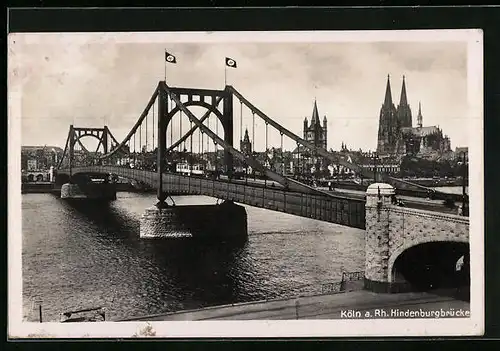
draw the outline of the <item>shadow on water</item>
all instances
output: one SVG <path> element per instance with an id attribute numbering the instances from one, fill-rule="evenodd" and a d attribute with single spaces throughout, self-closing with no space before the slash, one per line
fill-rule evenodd
<path id="1" fill-rule="evenodd" d="M 157 312 L 161 312 L 235 302 L 248 298 L 250 287 L 257 285 L 254 281 L 254 273 L 248 271 L 247 252 L 247 238 L 231 239 L 198 238 L 142 239 L 139 236 L 140 221 L 110 203 L 75 203 L 67 203 L 74 211 L 98 228 L 99 232 L 104 233 L 100 243 L 108 246 L 114 255 L 126 255 L 135 261 L 133 276 L 141 275 L 143 299 L 150 300 L 150 304 L 169 306 L 164 310 L 152 309 Z M 147 300 L 142 303 L 148 304 Z"/>

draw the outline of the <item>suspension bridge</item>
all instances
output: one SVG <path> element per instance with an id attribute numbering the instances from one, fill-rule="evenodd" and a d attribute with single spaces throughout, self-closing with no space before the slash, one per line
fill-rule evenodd
<path id="1" fill-rule="evenodd" d="M 364 228 L 364 200 L 357 199 L 323 191 L 287 174 L 301 173 L 306 165 L 303 153 L 290 154 L 284 151 L 284 138 L 288 139 L 286 144 L 301 147 L 314 157 L 316 163 L 321 159 L 331 164 L 342 166 L 365 178 L 377 178 L 378 181 L 435 192 L 431 189 L 379 173 L 375 174 L 326 150 L 303 139 L 261 111 L 232 86 L 226 86 L 224 90 L 212 90 L 169 87 L 165 81 L 160 81 L 136 123 L 122 141 L 118 142 L 107 126 L 100 128 L 82 128 L 70 126 L 63 154 L 58 166 L 56 181 L 65 183 L 82 175 L 97 174 L 112 174 L 137 181 L 157 189 L 158 207 L 165 207 L 168 196 L 172 194 L 201 194 L 260 207 L 267 208 L 360 228 Z M 241 149 L 243 137 L 243 106 L 251 112 L 251 137 L 250 148 Z M 233 142 L 235 121 L 234 116 L 234 100 L 239 101 L 240 151 Z M 268 158 L 270 147 L 269 140 L 270 128 L 279 138 L 280 144 L 273 156 L 273 165 Z M 258 148 L 255 136 L 256 128 L 256 116 L 265 128 L 264 148 Z M 264 180 L 259 182 L 246 179 L 244 183 L 235 179 L 235 175 L 243 173 L 247 176 L 250 169 Z M 97 149 L 92 152 L 87 149 L 82 141 L 83 137 L 92 137 L 98 140 Z M 207 110 L 202 116 L 196 116 L 190 109 L 193 105 Z M 177 173 L 175 163 L 185 164 L 187 172 Z M 211 179 L 193 179 L 192 174 L 211 175 Z M 258 157 L 257 149 L 263 150 L 262 157 Z M 190 128 L 183 133 L 183 123 Z M 177 124 L 174 128 L 174 119 L 178 115 Z"/>
<path id="2" fill-rule="evenodd" d="M 225 226 L 231 231 L 238 229 L 246 232 L 246 211 L 238 203 L 320 220 L 365 230 L 367 245 L 365 272 L 365 286 L 376 291 L 400 291 L 410 277 L 422 280 L 423 271 L 407 271 L 409 262 L 416 262 L 420 265 L 441 267 L 443 260 L 447 262 L 446 269 L 440 272 L 448 274 L 461 254 L 468 263 L 468 218 L 460 216 L 394 206 L 395 186 L 428 191 L 434 190 L 380 173 L 375 174 L 326 150 L 298 136 L 254 105 L 232 86 L 228 85 L 222 90 L 194 89 L 168 86 L 166 81 L 160 81 L 135 124 L 120 143 L 106 126 L 98 128 L 85 128 L 70 126 L 63 155 L 58 165 L 55 177 L 56 183 L 81 188 L 88 193 L 94 188 L 104 190 L 115 176 L 126 178 L 146 185 L 157 190 L 157 203 L 146 211 L 141 228 L 141 237 L 167 236 L 162 230 L 173 221 L 182 221 L 191 230 L 207 231 L 210 226 L 215 233 Z M 375 179 L 363 199 L 343 196 L 335 192 L 322 190 L 291 174 L 307 162 L 299 152 L 295 154 L 284 151 L 284 144 L 307 151 L 316 162 L 320 160 L 352 170 L 360 177 Z M 172 196 L 177 194 L 210 196 L 224 201 L 223 211 L 193 206 L 176 206 Z M 248 143 L 244 144 L 243 129 L 244 107 L 251 124 Z M 96 150 L 91 152 L 80 139 L 93 136 L 98 142 Z M 240 146 L 234 144 L 235 127 L 239 126 Z M 269 144 L 269 134 L 274 132 L 273 141 L 279 140 L 279 148 Z M 441 254 L 428 256 L 425 251 L 437 248 Z M 239 102 L 239 121 L 234 117 Z M 105 182 L 93 184 L 94 178 L 100 178 Z M 203 113 L 193 112 L 192 108 L 202 109 Z M 114 198 L 112 193 L 103 198 Z"/>

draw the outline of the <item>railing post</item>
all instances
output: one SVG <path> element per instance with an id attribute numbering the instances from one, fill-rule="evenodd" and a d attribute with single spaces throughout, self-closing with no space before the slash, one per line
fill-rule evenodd
<path id="1" fill-rule="evenodd" d="M 318 219 L 318 212 L 317 214 L 318 207 L 318 203 L 317 199 L 318 200 L 317 196 L 314 196 L 314 218 L 317 219 Z"/>
<path id="2" fill-rule="evenodd" d="M 74 126 L 72 125 L 70 125 L 69 138 L 69 171 L 70 181 L 71 183 L 72 171 L 73 164 L 74 150 L 74 145 L 75 141 L 74 132 Z"/>
<path id="3" fill-rule="evenodd" d="M 468 170 L 467 163 L 466 154 L 467 153 L 463 152 L 463 164 L 462 185 L 462 215 L 465 216 L 469 216 L 469 205 L 466 190 L 466 185 L 468 174 Z"/>
<path id="4" fill-rule="evenodd" d="M 262 198 L 263 208 L 265 208 L 265 186 L 261 189 L 263 189 L 262 192 Z"/>
<path id="5" fill-rule="evenodd" d="M 302 205 L 303 207 L 302 203 L 304 196 L 304 194 L 300 194 L 300 215 L 302 216 L 304 215 L 302 209 L 303 208 Z"/>
<path id="6" fill-rule="evenodd" d="M 287 205 L 286 196 L 286 192 L 287 191 L 283 190 L 284 200 L 284 212 L 286 212 Z"/>
<path id="7" fill-rule="evenodd" d="M 247 187 L 246 183 L 247 185 L 246 181 L 244 185 L 243 183 L 244 193 L 244 203 L 246 203 L 246 193 Z"/>

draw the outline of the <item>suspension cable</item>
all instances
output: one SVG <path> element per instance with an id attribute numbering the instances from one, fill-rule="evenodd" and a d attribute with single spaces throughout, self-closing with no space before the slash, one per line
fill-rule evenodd
<path id="1" fill-rule="evenodd" d="M 169 122 L 170 127 L 171 137 L 170 141 L 171 141 L 170 145 L 173 145 L 173 115 Z M 158 118 L 161 118 L 159 115 Z M 173 149 L 172 152 L 174 151 Z"/>
<path id="2" fill-rule="evenodd" d="M 144 162 L 144 154 L 142 152 L 142 122 L 139 128 L 139 152 L 141 156 L 141 161 L 143 165 Z"/>
<path id="3" fill-rule="evenodd" d="M 219 136 L 218 129 L 219 122 L 217 118 L 215 119 L 216 127 L 215 125 L 216 129 L 216 135 Z M 214 140 L 214 151 L 217 155 L 218 151 L 218 145 Z"/>
<path id="4" fill-rule="evenodd" d="M 191 134 L 190 141 L 190 169 L 192 172 L 193 158 L 193 137 Z M 190 121 L 190 129 L 192 129 L 192 121 Z"/>
<path id="5" fill-rule="evenodd" d="M 152 139 L 153 137 L 152 146 L 152 150 L 156 149 L 155 148 L 155 131 L 157 127 L 156 128 L 155 121 L 155 104 L 153 104 L 152 110 L 152 116 L 153 120 L 152 123 L 153 127 L 152 128 L 153 132 Z"/>
<path id="6" fill-rule="evenodd" d="M 300 145 L 297 141 L 297 176 L 299 179 L 302 173 L 300 167 Z"/>
<path id="7" fill-rule="evenodd" d="M 201 142 L 200 144 L 201 136 L 201 131 L 202 130 L 198 129 L 198 153 L 199 157 L 201 154 Z"/>
<path id="8" fill-rule="evenodd" d="M 266 120 L 265 127 L 265 159 L 268 160 L 268 124 Z M 267 184 L 267 176 L 265 176 L 264 181 L 265 179 L 264 185 L 266 188 Z M 271 164 L 269 161 L 269 165 L 271 166 Z"/>
<path id="9" fill-rule="evenodd" d="M 214 152 L 214 165 L 216 178 L 218 179 L 218 157 L 217 152 Z M 217 141 L 213 140 L 214 146 L 214 151 L 216 147 L 216 142 Z"/>
<path id="10" fill-rule="evenodd" d="M 201 153 L 200 157 L 204 160 L 204 133 L 201 129 L 200 133 L 201 131 Z M 206 167 L 206 164 L 205 165 Z"/>
<path id="11" fill-rule="evenodd" d="M 240 141 L 244 140 L 243 139 L 242 124 L 242 117 L 243 107 L 243 103 L 240 98 L 239 103 L 240 101 Z"/>
<path id="12" fill-rule="evenodd" d="M 180 109 L 179 114 L 179 138 L 183 137 L 182 136 L 182 112 Z M 185 144 L 184 141 L 182 145 L 182 149 L 181 151 L 183 152 L 185 148 Z"/>
<path id="13" fill-rule="evenodd" d="M 265 126 L 265 133 L 266 149 L 266 153 L 268 150 L 268 124 L 266 121 Z"/>
<path id="14" fill-rule="evenodd" d="M 255 113 L 256 112 L 252 111 L 252 155 L 254 150 L 255 152 Z"/>
<path id="15" fill-rule="evenodd" d="M 209 152 L 210 151 L 209 142 L 209 138 L 207 135 L 207 150 L 205 151 Z M 207 119 L 207 128 L 210 129 L 210 115 Z"/>
<path id="16" fill-rule="evenodd" d="M 283 145 L 283 134 L 284 133 L 280 132 L 281 143 L 280 144 L 281 155 L 282 165 L 282 175 L 285 175 L 285 164 L 284 160 Z"/>

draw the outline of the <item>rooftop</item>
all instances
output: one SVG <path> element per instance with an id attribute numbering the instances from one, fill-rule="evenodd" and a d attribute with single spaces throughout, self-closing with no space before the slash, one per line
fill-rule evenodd
<path id="1" fill-rule="evenodd" d="M 44 146 L 21 146 L 21 151 L 31 151 L 42 150 L 44 149 L 48 151 L 54 150 L 57 152 L 62 152 L 63 150 L 63 149 L 57 146 L 51 146 L 48 145 Z"/>

